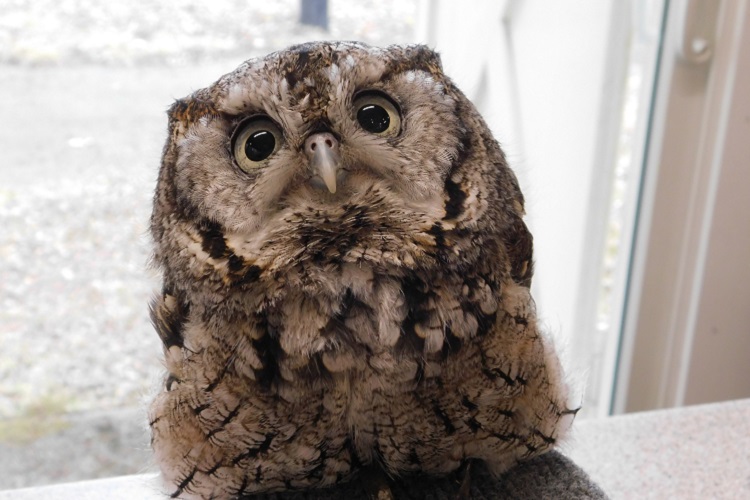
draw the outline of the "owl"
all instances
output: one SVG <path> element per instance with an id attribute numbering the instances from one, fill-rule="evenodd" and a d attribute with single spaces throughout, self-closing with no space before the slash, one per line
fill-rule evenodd
<path id="1" fill-rule="evenodd" d="M 438 54 L 423 46 L 371 47 L 360 43 L 316 42 L 297 46 L 246 62 L 214 84 L 172 104 L 151 221 L 155 262 L 163 273 L 163 288 L 151 305 L 152 319 L 163 344 L 167 374 L 149 412 L 154 455 L 172 498 L 238 498 L 263 493 L 318 489 L 353 480 L 363 470 L 380 470 L 387 481 L 419 474 L 442 476 L 455 472 L 470 461 L 482 461 L 494 475 L 552 448 L 565 434 L 576 412 L 568 403 L 568 389 L 552 344 L 539 329 L 529 288 L 532 276 L 532 238 L 524 222 L 524 200 L 502 151 L 473 105 L 443 72 Z"/>

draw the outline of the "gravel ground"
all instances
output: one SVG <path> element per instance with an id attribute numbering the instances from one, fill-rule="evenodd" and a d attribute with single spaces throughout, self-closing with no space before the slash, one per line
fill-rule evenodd
<path id="1" fill-rule="evenodd" d="M 108 476 L 123 475 L 155 471 L 152 464 L 148 432 L 143 424 L 143 413 L 140 407 L 115 411 L 91 411 L 25 418 L 6 422 L 4 429 L 22 437 L 6 437 L 0 440 L 0 465 L 2 472 L 0 489 L 6 489 Z"/>
<path id="2" fill-rule="evenodd" d="M 152 63 L 176 65 L 230 56 L 248 57 L 285 47 L 290 44 L 322 38 L 333 39 L 355 39 L 378 45 L 413 41 L 414 27 L 417 11 L 417 0 L 328 0 L 329 29 L 327 33 L 298 24 L 300 0 L 133 0 L 126 2 L 105 2 L 93 0 L 4 0 L 0 17 L 0 61 L 26 65 L 83 62 L 112 65 Z"/>
<path id="3" fill-rule="evenodd" d="M 145 461 L 144 402 L 160 375 L 160 346 L 147 317 L 147 302 L 158 286 L 158 277 L 148 268 L 149 242 L 146 232 L 155 177 L 166 126 L 164 111 L 172 100 L 208 84 L 246 58 L 312 39 L 357 39 L 376 44 L 411 42 L 417 13 L 416 1 L 329 1 L 330 33 L 297 25 L 298 0 L 256 2 L 224 0 L 175 2 L 92 2 L 80 0 L 5 0 L 0 15 L 0 254 L 0 471 L 0 489 L 143 471 Z"/>

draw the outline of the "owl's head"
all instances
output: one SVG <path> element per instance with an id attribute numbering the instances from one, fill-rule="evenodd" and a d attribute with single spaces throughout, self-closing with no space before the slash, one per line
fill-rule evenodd
<path id="1" fill-rule="evenodd" d="M 367 259 L 407 267 L 415 265 L 435 247 L 449 244 L 446 231 L 501 231 L 522 215 L 522 198 L 501 151 L 471 103 L 443 73 L 438 55 L 424 46 L 376 48 L 357 43 L 321 42 L 295 46 L 260 59 L 250 60 L 209 87 L 176 102 L 170 109 L 170 132 L 163 159 L 152 222 L 158 260 L 167 265 L 166 253 L 187 252 L 208 262 L 240 257 L 244 269 L 253 265 L 259 274 L 311 259 L 319 263 Z"/>

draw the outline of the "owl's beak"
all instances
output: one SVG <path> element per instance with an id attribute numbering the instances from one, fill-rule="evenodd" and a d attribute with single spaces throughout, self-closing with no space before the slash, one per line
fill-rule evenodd
<path id="1" fill-rule="evenodd" d="M 318 176 L 324 183 L 331 194 L 336 193 L 337 187 L 337 176 L 340 164 L 339 145 L 338 140 L 329 132 L 314 133 L 305 140 L 305 152 L 310 161 L 310 167 L 314 174 Z"/>

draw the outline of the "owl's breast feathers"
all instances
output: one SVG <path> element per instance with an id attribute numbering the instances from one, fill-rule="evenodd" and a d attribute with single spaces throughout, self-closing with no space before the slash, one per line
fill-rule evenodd
<path id="1" fill-rule="evenodd" d="M 416 471 L 439 473 L 455 470 L 467 458 L 482 458 L 499 472 L 556 444 L 575 412 L 567 407 L 557 359 L 537 330 L 533 305 L 526 286 L 530 243 L 520 240 L 509 224 L 509 239 L 477 236 L 446 221 L 434 223 L 420 235 L 404 235 L 420 252 L 407 251 L 413 260 L 406 263 L 402 240 L 363 238 L 371 247 L 358 247 L 357 229 L 370 236 L 365 208 L 346 207 L 342 219 L 307 227 L 302 221 L 287 263 L 270 272 L 279 259 L 246 261 L 218 225 L 205 224 L 198 232 L 200 247 L 213 271 L 201 266 L 207 291 L 168 288 L 153 306 L 154 322 L 166 347 L 169 374 L 164 394 L 155 402 L 153 424 L 157 453 L 198 454 L 173 470 L 174 482 L 199 492 L 202 485 L 213 484 L 220 470 L 229 490 L 260 491 L 321 486 L 346 478 L 364 464 L 379 463 L 394 474 Z M 257 483 L 243 483 L 247 471 L 260 471 Z M 520 254 L 526 263 L 510 263 Z"/>

